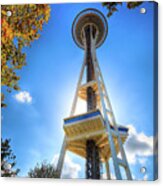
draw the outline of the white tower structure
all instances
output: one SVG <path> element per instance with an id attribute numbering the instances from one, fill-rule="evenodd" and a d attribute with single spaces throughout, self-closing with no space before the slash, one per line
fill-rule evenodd
<path id="1" fill-rule="evenodd" d="M 120 180 L 123 179 L 120 166 L 124 169 L 128 180 L 132 180 L 131 174 L 124 150 L 123 145 L 128 136 L 128 128 L 117 125 L 110 100 L 109 99 L 97 58 L 96 53 L 96 49 L 102 45 L 107 35 L 108 29 L 107 21 L 106 20 L 102 13 L 95 9 L 86 9 L 78 14 L 75 19 L 72 26 L 72 32 L 73 38 L 77 45 L 85 51 L 84 60 L 82 66 L 70 115 L 68 118 L 64 119 L 64 129 L 65 135 L 56 170 L 56 176 L 60 178 L 66 152 L 68 150 L 86 159 L 86 179 L 100 179 L 100 164 L 104 163 L 106 168 L 107 178 L 111 180 L 110 171 L 110 160 L 112 159 L 116 179 Z M 79 115 L 75 115 L 75 111 L 77 106 L 79 97 L 87 102 L 87 112 Z M 84 76 L 86 79 L 84 83 L 83 81 Z"/>

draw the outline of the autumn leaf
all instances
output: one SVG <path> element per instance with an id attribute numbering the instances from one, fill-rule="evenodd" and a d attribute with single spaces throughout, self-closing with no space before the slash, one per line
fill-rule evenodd
<path id="1" fill-rule="evenodd" d="M 118 8 L 116 8 L 120 5 L 121 7 L 123 3 L 121 2 L 103 2 L 102 5 L 108 9 L 107 17 L 110 18 L 113 14 L 114 13 L 118 11 Z M 127 2 L 126 4 L 128 9 L 133 9 L 141 5 L 143 2 Z"/>

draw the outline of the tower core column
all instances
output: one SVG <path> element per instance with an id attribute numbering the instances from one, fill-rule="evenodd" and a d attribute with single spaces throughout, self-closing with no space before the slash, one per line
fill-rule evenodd
<path id="1" fill-rule="evenodd" d="M 100 159 L 98 147 L 96 145 L 95 141 L 91 139 L 90 139 L 86 141 L 86 178 L 89 179 L 100 179 Z M 94 80 L 95 78 L 94 66 L 93 65 L 91 49 L 92 41 L 92 37 L 94 36 L 95 38 L 96 31 L 95 27 L 93 25 L 89 24 L 86 26 L 85 26 L 83 30 L 84 34 L 83 34 L 85 38 L 84 38 L 86 42 L 85 53 L 86 51 L 86 68 L 87 70 L 86 75 L 86 79 L 87 83 Z M 95 92 L 91 86 L 87 88 L 87 113 L 96 109 L 96 96 Z"/>

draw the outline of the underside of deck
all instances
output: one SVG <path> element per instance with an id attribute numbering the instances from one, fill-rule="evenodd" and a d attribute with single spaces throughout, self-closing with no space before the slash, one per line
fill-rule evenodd
<path id="1" fill-rule="evenodd" d="M 67 150 L 68 150 L 84 158 L 86 158 L 86 141 L 89 139 L 94 140 L 99 149 L 100 157 L 101 161 L 103 162 L 107 160 L 111 157 L 110 148 L 110 146 L 108 142 L 108 137 L 109 135 L 106 129 L 104 120 L 99 110 L 71 117 L 64 120 L 64 129 L 67 140 Z M 122 126 L 118 126 L 118 130 L 122 140 L 122 143 L 124 143 L 128 135 L 128 128 Z M 119 152 L 119 148 L 116 135 L 112 135 L 114 136 L 114 144 L 116 145 L 116 149 L 117 153 Z M 113 134 L 115 133 L 115 129 L 111 125 L 111 130 Z"/>

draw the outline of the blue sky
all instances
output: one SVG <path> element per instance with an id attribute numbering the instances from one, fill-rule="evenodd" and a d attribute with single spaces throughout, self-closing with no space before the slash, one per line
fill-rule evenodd
<path id="1" fill-rule="evenodd" d="M 20 176 L 26 176 L 30 168 L 33 168 L 36 163 L 45 160 L 50 162 L 56 157 L 60 150 L 64 134 L 63 129 L 63 119 L 69 116 L 70 111 L 84 55 L 84 51 L 77 47 L 72 39 L 71 30 L 72 23 L 76 15 L 82 10 L 86 8 L 96 8 L 102 12 L 106 17 L 107 9 L 102 7 L 101 3 L 86 4 L 55 4 L 51 5 L 51 15 L 48 23 L 44 25 L 40 39 L 33 42 L 30 48 L 24 49 L 27 55 L 27 65 L 18 73 L 21 77 L 19 84 L 21 88 L 21 92 L 12 91 L 12 93 L 6 95 L 7 108 L 2 110 L 2 138 L 12 138 L 11 143 L 13 150 L 17 157 L 17 166 L 21 169 Z M 146 3 L 133 10 L 128 10 L 124 4 L 119 8 L 119 12 L 115 13 L 109 20 L 107 17 L 108 25 L 108 35 L 104 43 L 97 51 L 97 55 L 116 118 L 117 122 L 124 125 L 129 125 L 131 129 L 130 141 L 125 146 L 132 173 L 135 179 L 153 179 L 153 171 L 152 167 L 153 161 L 152 143 L 153 139 L 153 3 Z M 78 157 L 73 154 L 68 152 L 67 164 L 72 170 L 75 166 L 76 173 L 74 177 L 84 178 L 85 162 L 82 158 Z M 147 169 L 147 174 L 140 173 L 140 169 L 144 165 Z M 140 7 L 145 7 L 147 10 L 146 14 L 140 14 Z M 131 142 L 135 140 L 137 144 L 134 150 Z M 25 90 L 25 100 L 20 96 L 24 94 Z M 139 149 L 144 146 L 144 150 Z"/>

